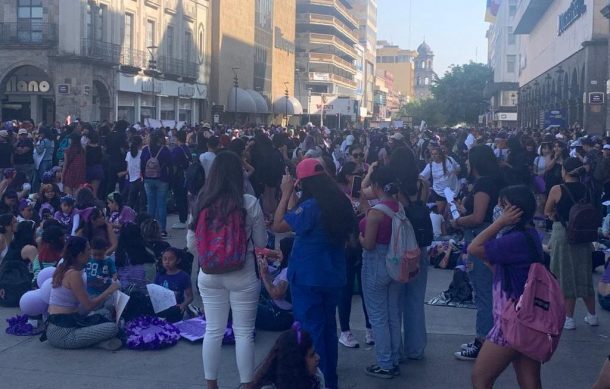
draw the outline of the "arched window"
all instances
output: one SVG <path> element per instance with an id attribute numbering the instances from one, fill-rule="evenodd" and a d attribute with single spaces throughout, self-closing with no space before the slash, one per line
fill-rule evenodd
<path id="1" fill-rule="evenodd" d="M 427 76 L 424 80 L 424 84 L 427 85 L 429 85 L 430 81 L 430 80 Z"/>

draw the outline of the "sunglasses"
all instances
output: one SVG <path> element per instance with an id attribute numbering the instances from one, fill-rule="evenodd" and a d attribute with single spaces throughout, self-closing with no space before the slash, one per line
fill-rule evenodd
<path id="1" fill-rule="evenodd" d="M 352 157 L 357 158 L 362 158 L 364 157 L 364 153 L 354 153 L 353 152 Z"/>

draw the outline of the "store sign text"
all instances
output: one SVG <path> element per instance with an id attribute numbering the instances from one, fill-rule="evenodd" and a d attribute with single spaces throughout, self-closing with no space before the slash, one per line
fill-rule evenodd
<path id="1" fill-rule="evenodd" d="M 559 15 L 559 24 L 558 35 L 562 34 L 577 20 L 586 12 L 587 8 L 584 0 L 573 0 L 570 5 L 568 9 L 563 13 Z"/>
<path id="2" fill-rule="evenodd" d="M 20 80 L 18 81 L 16 77 L 11 77 L 8 81 L 6 85 L 6 93 L 47 93 L 50 89 L 50 85 L 48 81 L 33 81 L 35 80 L 30 81 Z"/>

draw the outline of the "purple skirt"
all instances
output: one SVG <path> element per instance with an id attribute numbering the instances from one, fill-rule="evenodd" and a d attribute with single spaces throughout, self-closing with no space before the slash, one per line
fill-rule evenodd
<path id="1" fill-rule="evenodd" d="M 94 180 L 102 181 L 104 177 L 103 165 L 99 164 L 95 164 L 97 165 L 87 166 L 86 171 L 86 180 L 90 182 Z"/>

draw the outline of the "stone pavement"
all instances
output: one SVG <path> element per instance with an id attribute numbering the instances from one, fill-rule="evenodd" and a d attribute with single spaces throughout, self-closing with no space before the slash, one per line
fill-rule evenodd
<path id="1" fill-rule="evenodd" d="M 21 389 L 48 388 L 68 389 L 79 388 L 95 389 L 204 388 L 204 383 L 201 356 L 201 344 L 190 344 L 183 340 L 176 346 L 167 350 L 139 352 L 124 349 L 115 353 L 97 349 L 75 350 L 58 350 L 38 341 L 38 337 L 17 337 L 4 334 L 6 318 L 18 313 L 18 309 L 0 308 L 0 388 L 17 388 Z M 411 361 L 402 366 L 402 376 L 393 380 L 381 380 L 365 376 L 363 367 L 373 362 L 373 348 L 347 349 L 340 345 L 338 374 L 341 388 L 468 388 L 472 363 L 454 360 L 453 353 L 460 344 L 471 340 L 474 328 L 475 310 L 426 306 L 428 337 L 428 347 L 423 361 Z M 543 384 L 545 388 L 590 388 L 605 358 L 610 352 L 610 312 L 600 312 L 600 327 L 592 328 L 583 323 L 584 307 L 579 302 L 577 313 L 577 330 L 564 333 L 558 351 L 550 362 L 543 367 Z M 239 384 L 233 346 L 224 346 L 219 382 L 222 388 L 237 388 Z M 429 298 L 446 289 L 451 279 L 452 272 L 430 269 L 427 294 Z M 256 341 L 256 363 L 261 362 L 275 341 L 278 334 L 258 331 Z M 353 301 L 352 327 L 357 338 L 364 342 L 364 320 L 358 295 Z M 517 388 L 513 371 L 509 368 L 498 381 L 497 388 Z M 184 246 L 184 231 L 170 231 L 170 241 L 179 248 Z M 175 221 L 172 217 L 168 222 L 169 227 Z"/>

